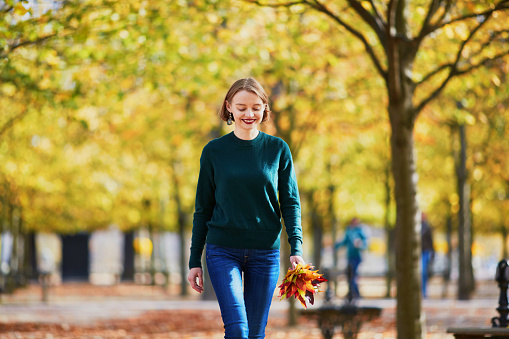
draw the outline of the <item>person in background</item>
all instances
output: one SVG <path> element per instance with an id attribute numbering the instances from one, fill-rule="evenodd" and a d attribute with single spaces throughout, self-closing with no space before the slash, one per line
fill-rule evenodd
<path id="1" fill-rule="evenodd" d="M 298 263 L 305 264 L 302 253 L 301 207 L 293 161 L 289 147 L 282 139 L 260 132 L 258 126 L 269 118 L 270 112 L 267 95 L 261 85 L 252 77 L 235 81 L 227 93 L 219 116 L 229 125 L 236 124 L 233 132 L 209 142 L 202 151 L 196 197 L 193 225 L 188 279 L 193 289 L 201 293 L 203 289 L 202 252 L 206 243 L 206 261 L 210 279 L 218 300 L 225 329 L 225 338 L 264 338 L 270 306 L 279 277 L 280 239 L 282 228 L 281 217 L 283 217 L 291 248 L 290 263 L 294 268 Z"/>
<path id="2" fill-rule="evenodd" d="M 433 233 L 428 221 L 426 213 L 422 213 L 421 218 L 421 262 L 422 276 L 421 287 L 422 297 L 425 298 L 427 297 L 427 284 L 430 276 L 430 272 L 435 252 L 433 244 Z"/>
<path id="3" fill-rule="evenodd" d="M 349 289 L 348 297 L 351 299 L 360 298 L 360 294 L 357 281 L 358 272 L 358 268 L 362 260 L 362 253 L 367 247 L 367 238 L 362 228 L 362 225 L 357 217 L 354 217 L 348 225 L 343 239 L 335 245 L 336 250 L 342 247 L 347 247 L 347 274 Z"/>

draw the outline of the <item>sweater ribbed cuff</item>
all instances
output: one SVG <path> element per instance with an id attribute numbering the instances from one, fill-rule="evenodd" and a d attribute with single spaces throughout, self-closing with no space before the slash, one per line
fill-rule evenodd
<path id="1" fill-rule="evenodd" d="M 297 239 L 292 239 L 291 241 L 290 239 L 291 252 L 291 256 L 302 256 L 303 254 L 302 245 L 302 241 Z"/>
<path id="2" fill-rule="evenodd" d="M 201 269 L 202 265 L 201 258 L 203 250 L 199 251 L 200 250 L 193 250 L 192 248 L 189 261 L 189 269 L 196 267 L 200 267 Z"/>

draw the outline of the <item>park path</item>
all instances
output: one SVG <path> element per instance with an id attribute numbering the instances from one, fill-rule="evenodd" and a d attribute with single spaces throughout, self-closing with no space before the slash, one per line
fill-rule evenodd
<path id="1" fill-rule="evenodd" d="M 222 324 L 218 307 L 216 301 L 202 301 L 193 294 L 188 297 L 179 297 L 176 287 L 164 290 L 158 286 L 143 286 L 131 284 L 123 284 L 115 286 L 97 286 L 81 283 L 59 285 L 50 291 L 49 303 L 40 302 L 40 289 L 36 284 L 18 291 L 13 295 L 3 295 L 0 307 L 0 338 L 64 338 L 126 338 L 153 339 L 179 338 L 208 339 L 223 338 Z M 448 327 L 466 327 L 489 326 L 489 320 L 497 314 L 496 309 L 498 297 L 494 288 L 487 288 L 494 293 L 481 295 L 470 301 L 462 301 L 434 298 L 423 301 L 423 308 L 427 321 L 427 339 L 453 339 L 452 335 L 445 333 Z M 273 300 L 266 338 L 271 339 L 299 338 L 320 339 L 321 335 L 315 320 L 300 316 L 298 326 L 291 328 L 286 327 L 287 311 L 287 301 Z M 369 298 L 359 300 L 359 306 L 374 306 L 383 308 L 381 317 L 364 325 L 358 339 L 385 339 L 396 338 L 395 329 L 395 299 Z M 339 333 L 333 338 L 343 338 Z M 318 304 L 310 307 L 315 308 L 321 306 Z"/>

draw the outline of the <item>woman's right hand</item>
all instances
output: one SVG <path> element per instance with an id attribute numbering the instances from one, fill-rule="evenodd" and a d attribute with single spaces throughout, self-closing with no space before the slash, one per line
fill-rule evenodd
<path id="1" fill-rule="evenodd" d="M 190 282 L 192 288 L 196 291 L 200 293 L 203 292 L 203 271 L 201 267 L 195 267 L 190 269 L 188 277 L 188 281 Z"/>

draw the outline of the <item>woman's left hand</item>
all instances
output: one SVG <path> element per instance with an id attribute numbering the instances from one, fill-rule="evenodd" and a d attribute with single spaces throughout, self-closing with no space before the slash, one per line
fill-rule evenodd
<path id="1" fill-rule="evenodd" d="M 302 256 L 290 256 L 290 260 L 293 270 L 297 265 L 299 263 L 303 264 L 301 265 L 306 265 L 305 261 Z"/>

